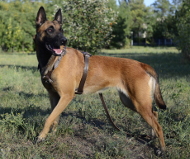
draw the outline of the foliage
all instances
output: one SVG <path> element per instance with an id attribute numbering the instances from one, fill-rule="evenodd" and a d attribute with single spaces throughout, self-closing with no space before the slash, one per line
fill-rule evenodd
<path id="1" fill-rule="evenodd" d="M 33 3 L 27 0 L 24 2 L 20 1 L 16 1 L 0 2 L 0 47 L 1 47 L 3 51 L 14 51 L 31 52 L 33 49 L 33 42 L 32 37 L 34 36 L 35 32 L 34 23 L 34 19 L 36 12 L 36 8 L 43 4 L 37 2 Z"/>
<path id="2" fill-rule="evenodd" d="M 168 0 L 156 0 L 152 5 L 154 9 L 155 16 L 156 22 L 153 26 L 153 31 L 154 29 L 153 35 L 154 39 L 174 39 L 177 33 L 176 21 L 175 16 L 174 17 L 176 11 L 180 8 L 181 2 L 181 0 L 173 0 L 172 2 Z"/>
<path id="3" fill-rule="evenodd" d="M 131 18 L 130 9 L 128 5 L 125 4 L 127 3 L 121 2 L 119 6 L 118 8 L 117 6 L 118 13 L 118 17 L 115 24 L 113 26 L 113 34 L 114 36 L 112 40 L 111 41 L 110 47 L 113 47 L 118 49 L 121 48 L 125 47 L 126 45 L 130 45 L 128 41 L 129 37 L 130 39 L 131 29 Z"/>
<path id="4" fill-rule="evenodd" d="M 176 42 L 178 47 L 181 51 L 184 56 L 190 60 L 190 22 L 190 1 L 188 0 L 184 0 L 181 9 L 177 12 L 176 13 L 176 22 L 178 34 L 176 37 Z"/>
<path id="5" fill-rule="evenodd" d="M 109 44 L 112 37 L 111 32 L 112 34 L 112 25 L 115 23 L 116 13 L 115 11 L 108 7 L 108 0 L 66 0 L 68 1 L 63 1 L 62 5 L 56 5 L 56 9 L 58 8 L 62 8 L 63 12 L 63 30 L 65 31 L 65 35 L 68 39 L 69 41 L 69 45 L 75 48 L 92 53 L 93 54 L 97 53 L 97 51 Z"/>
<path id="6" fill-rule="evenodd" d="M 156 0 L 152 5 L 154 6 L 154 10 L 156 14 L 157 13 L 158 18 L 163 19 L 165 16 L 166 18 L 169 13 L 170 15 L 170 9 L 171 5 L 169 0 Z"/>
<path id="7" fill-rule="evenodd" d="M 118 17 L 116 22 L 117 22 L 113 27 L 113 31 L 114 37 L 111 43 L 111 47 L 121 48 L 130 45 L 133 39 L 139 39 L 137 40 L 139 43 L 142 38 L 147 38 L 145 39 L 150 41 L 150 40 L 153 34 L 153 26 L 155 22 L 155 17 L 153 13 L 153 11 L 151 7 L 146 7 L 143 0 L 132 0 L 128 1 L 124 0 L 120 0 L 119 2 L 118 13 L 119 11 Z"/>
<path id="8" fill-rule="evenodd" d="M 64 16 L 64 29 L 66 32 L 67 37 L 70 41 L 70 45 L 76 48 L 80 49 L 94 53 L 102 47 L 108 45 L 112 36 L 111 34 L 112 30 L 112 26 L 115 22 L 116 14 L 113 10 L 108 7 L 110 1 L 104 0 L 105 1 L 96 0 L 86 1 L 88 0 L 74 1 L 67 1 L 67 2 L 59 0 L 52 1 L 50 0 L 36 0 L 32 1 L 28 0 L 5 0 L 0 2 L 0 46 L 3 51 L 10 51 L 29 52 L 33 51 L 33 39 L 32 39 L 35 34 L 35 30 L 34 23 L 37 11 L 40 6 L 44 6 L 47 13 L 48 19 L 52 19 L 53 6 L 55 3 L 58 6 L 63 6 Z M 73 8 L 70 11 L 69 7 Z"/>
<path id="9" fill-rule="evenodd" d="M 153 33 L 154 31 L 153 26 L 155 25 L 156 21 L 156 20 L 152 7 L 146 7 L 144 11 L 145 11 L 144 22 L 145 27 L 144 28 L 144 32 L 147 34 L 145 34 L 147 39 L 149 39 L 153 37 Z"/>
<path id="10" fill-rule="evenodd" d="M 171 15 L 171 10 L 170 10 L 172 6 L 171 5 L 169 0 L 157 0 L 151 5 L 153 5 L 155 14 L 156 22 L 153 28 L 154 28 L 154 32 L 153 37 L 156 38 L 160 39 L 165 38 L 170 38 L 169 35 L 168 28 L 169 30 L 171 26 L 169 22 L 170 22 L 171 18 L 169 18 L 170 13 Z"/>
<path id="11" fill-rule="evenodd" d="M 145 6 L 143 2 L 143 0 L 131 0 L 130 3 L 130 7 L 132 19 L 132 31 L 134 32 L 134 36 L 135 34 L 138 38 L 140 35 L 140 33 L 143 33 L 143 29 L 145 28 L 144 24 L 145 12 Z"/>

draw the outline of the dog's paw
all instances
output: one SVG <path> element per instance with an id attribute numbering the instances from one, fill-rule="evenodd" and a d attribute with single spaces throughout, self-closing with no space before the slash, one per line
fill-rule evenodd
<path id="1" fill-rule="evenodd" d="M 162 151 L 158 149 L 155 151 L 156 156 L 162 156 Z"/>
<path id="2" fill-rule="evenodd" d="M 36 144 L 40 144 L 39 143 L 44 141 L 46 139 L 39 136 L 37 136 L 34 140 L 35 145 Z"/>
<path id="3" fill-rule="evenodd" d="M 159 150 L 161 149 L 156 149 L 155 152 L 156 156 L 161 157 L 161 156 L 165 156 L 165 151 Z"/>

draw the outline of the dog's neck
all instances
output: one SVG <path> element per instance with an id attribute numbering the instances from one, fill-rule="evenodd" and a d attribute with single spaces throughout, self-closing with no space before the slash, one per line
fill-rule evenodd
<path id="1" fill-rule="evenodd" d="M 52 55 L 51 54 L 46 48 L 44 45 L 44 48 L 40 48 L 42 49 L 38 48 L 36 49 L 37 57 L 39 64 L 39 69 L 41 70 L 45 67 L 46 67 L 47 64 L 49 60 Z"/>

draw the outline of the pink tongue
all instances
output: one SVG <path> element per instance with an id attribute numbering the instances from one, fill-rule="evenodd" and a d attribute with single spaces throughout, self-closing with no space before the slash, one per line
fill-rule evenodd
<path id="1" fill-rule="evenodd" d="M 62 50 L 60 49 L 52 49 L 54 50 L 56 54 L 61 54 Z"/>

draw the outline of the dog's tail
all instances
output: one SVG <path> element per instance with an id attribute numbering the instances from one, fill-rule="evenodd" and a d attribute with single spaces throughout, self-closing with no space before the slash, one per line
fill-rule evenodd
<path id="1" fill-rule="evenodd" d="M 157 105 L 160 109 L 166 109 L 166 105 L 163 99 L 160 88 L 159 83 L 158 76 L 154 69 L 150 66 L 146 64 L 142 63 L 141 64 L 141 65 L 148 74 L 152 76 L 155 80 L 156 81 L 155 85 L 154 96 L 155 101 Z"/>

